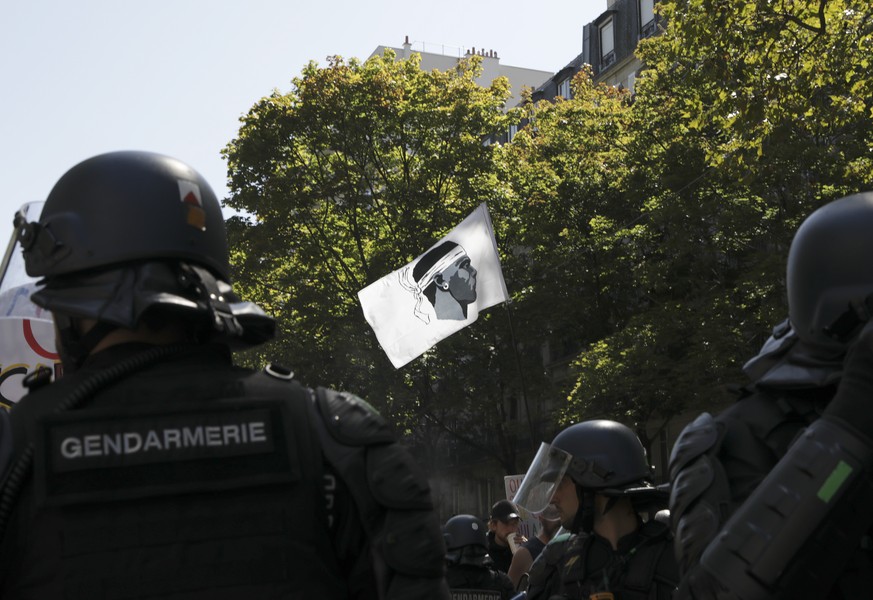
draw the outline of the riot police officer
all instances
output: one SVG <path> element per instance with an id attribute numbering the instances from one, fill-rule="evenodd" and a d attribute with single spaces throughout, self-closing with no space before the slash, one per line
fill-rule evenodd
<path id="1" fill-rule="evenodd" d="M 679 577 L 668 526 L 661 521 L 641 518 L 666 503 L 666 492 L 653 486 L 644 448 L 634 433 L 626 426 L 610 420 L 593 420 L 572 425 L 558 434 L 551 444 L 542 444 L 515 497 L 516 503 L 537 514 L 551 502 L 560 514 L 563 526 L 574 534 L 568 538 L 558 537 L 546 547 L 531 567 L 528 592 L 530 600 L 562 599 L 615 598 L 623 600 L 661 600 L 671 598 Z"/>
<path id="2" fill-rule="evenodd" d="M 868 405 L 873 391 L 873 331 L 869 322 L 873 304 L 873 192 L 843 197 L 814 211 L 798 228 L 789 250 L 787 268 L 789 319 L 775 328 L 760 352 L 743 367 L 750 379 L 739 401 L 715 418 L 705 412 L 682 432 L 671 454 L 671 510 L 682 577 L 679 597 L 700 599 L 721 598 L 867 598 L 873 588 L 870 529 L 873 519 L 870 467 L 873 462 L 873 426 Z"/>
<path id="3" fill-rule="evenodd" d="M 274 336 L 274 320 L 253 304 L 240 301 L 230 286 L 230 266 L 221 207 L 208 183 L 190 166 L 167 156 L 142 152 L 114 152 L 90 158 L 68 170 L 52 189 L 37 223 L 19 216 L 15 222 L 28 274 L 42 279 L 31 300 L 52 312 L 65 374 L 52 384 L 43 372 L 31 378 L 31 392 L 11 412 L 12 454 L 0 468 L 0 596 L 6 600 L 29 598 L 362 598 L 447 598 L 442 539 L 426 479 L 374 409 L 355 395 L 300 385 L 288 370 L 274 365 L 259 373 L 232 365 L 230 349 L 252 347 Z"/>
<path id="4" fill-rule="evenodd" d="M 445 524 L 443 529 L 446 548 L 447 580 L 454 600 L 508 600 L 513 596 L 514 588 L 507 575 L 493 568 L 493 563 L 488 555 L 486 531 L 481 520 L 472 515 L 462 514 L 450 518 Z"/>

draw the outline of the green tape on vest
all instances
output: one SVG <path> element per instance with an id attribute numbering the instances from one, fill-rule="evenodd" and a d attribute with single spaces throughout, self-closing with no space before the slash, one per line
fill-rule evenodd
<path id="1" fill-rule="evenodd" d="M 818 492 L 817 497 L 826 503 L 829 503 L 853 471 L 853 468 L 844 461 L 840 461 L 821 487 Z"/>

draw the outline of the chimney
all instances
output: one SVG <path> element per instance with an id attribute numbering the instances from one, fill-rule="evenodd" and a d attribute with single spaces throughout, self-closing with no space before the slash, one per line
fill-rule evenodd
<path id="1" fill-rule="evenodd" d="M 403 45 L 403 49 L 408 52 L 411 48 L 411 44 L 410 44 L 408 35 L 406 35 L 405 38 Z"/>

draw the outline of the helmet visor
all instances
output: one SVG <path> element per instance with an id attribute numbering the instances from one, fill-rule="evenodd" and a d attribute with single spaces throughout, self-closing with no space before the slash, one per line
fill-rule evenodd
<path id="1" fill-rule="evenodd" d="M 572 459 L 571 455 L 564 451 L 553 447 L 549 444 L 542 443 L 527 472 L 514 498 L 514 502 L 532 513 L 539 513 L 546 509 L 550 502 L 555 490 L 565 474 Z"/>

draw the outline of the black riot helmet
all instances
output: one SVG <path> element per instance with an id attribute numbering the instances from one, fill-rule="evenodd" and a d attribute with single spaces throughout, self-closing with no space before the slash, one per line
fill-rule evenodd
<path id="1" fill-rule="evenodd" d="M 443 535 L 447 551 L 446 557 L 449 562 L 455 564 L 484 565 L 487 557 L 487 549 L 488 545 L 486 529 L 482 520 L 472 515 L 466 514 L 460 514 L 448 519 L 443 528 Z"/>
<path id="2" fill-rule="evenodd" d="M 447 550 L 452 550 L 466 546 L 480 546 L 487 549 L 487 538 L 486 529 L 481 519 L 472 515 L 464 514 L 460 514 L 449 519 L 444 525 L 443 532 Z"/>
<path id="3" fill-rule="evenodd" d="M 816 356 L 825 358 L 838 356 L 846 351 L 848 342 L 868 318 L 873 303 L 867 299 L 873 292 L 873 192 L 863 192 L 841 198 L 821 207 L 808 216 L 795 233 L 789 252 L 787 268 L 787 286 L 790 323 L 800 339 Z"/>
<path id="4" fill-rule="evenodd" d="M 575 482 L 586 489 L 597 490 L 610 488 L 621 489 L 630 485 L 638 485 L 651 480 L 652 472 L 647 460 L 645 450 L 638 438 L 629 427 L 617 422 L 606 420 L 592 420 L 573 425 L 560 432 L 552 442 L 552 448 L 562 450 L 572 457 L 566 473 Z"/>
<path id="5" fill-rule="evenodd" d="M 645 450 L 640 441 L 630 428 L 618 422 L 607 420 L 591 420 L 572 425 L 559 433 L 550 445 L 543 443 L 529 468 L 515 497 L 515 502 L 534 514 L 543 511 L 548 505 L 563 476 L 567 474 L 581 489 L 612 495 L 619 495 L 638 490 L 651 490 L 652 469 L 648 463 Z"/>
<path id="6" fill-rule="evenodd" d="M 210 186 L 200 174 L 181 161 L 162 155 L 144 152 L 113 152 L 93 157 L 78 164 L 64 174 L 51 190 L 37 224 L 27 224 L 19 229 L 19 239 L 24 249 L 27 274 L 34 277 L 54 277 L 142 260 L 169 259 L 189 261 L 206 266 L 218 278 L 229 282 L 228 249 L 220 204 Z"/>
<path id="7" fill-rule="evenodd" d="M 147 317 L 172 314 L 201 333 L 202 338 L 216 334 L 231 343 L 256 344 L 271 338 L 275 330 L 275 322 L 253 304 L 240 302 L 231 289 L 226 234 L 220 205 L 210 186 L 196 170 L 176 159 L 155 153 L 127 151 L 103 154 L 87 159 L 67 171 L 52 188 L 37 222 L 28 222 L 22 213 L 16 216 L 15 225 L 28 275 L 43 278 L 32 299 L 35 304 L 52 311 L 60 332 L 61 352 L 66 370 L 77 365 L 112 328 L 135 328 Z M 71 318 L 90 318 L 99 322 L 86 339 L 81 339 L 69 322 Z"/>

